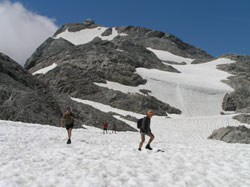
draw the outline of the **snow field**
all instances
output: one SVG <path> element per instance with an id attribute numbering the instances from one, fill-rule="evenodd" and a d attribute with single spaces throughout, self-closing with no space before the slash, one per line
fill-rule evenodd
<path id="1" fill-rule="evenodd" d="M 138 144 L 140 139 L 139 133 L 125 132 L 118 132 L 118 134 L 113 134 L 103 135 L 101 130 L 93 127 L 86 127 L 89 129 L 73 129 L 72 145 L 66 145 L 66 129 L 41 125 L 4 121 L 0 121 L 1 129 L 0 134 L 1 150 L 0 161 L 0 186 L 9 187 L 35 186 L 44 187 L 52 186 L 69 187 L 126 187 L 149 186 L 155 187 L 176 186 L 180 187 L 215 186 L 241 187 L 250 185 L 249 174 L 250 158 L 249 145 L 226 144 L 218 141 L 206 140 L 204 136 L 206 136 L 211 132 L 212 128 L 229 124 L 238 125 L 238 122 L 232 120 L 230 116 L 207 118 L 190 118 L 179 120 L 162 118 L 158 117 L 152 119 L 152 130 L 156 138 L 152 145 L 155 150 L 149 151 L 143 149 L 142 152 L 137 151 Z M 159 148 L 166 152 L 155 152 Z"/>
<path id="2" fill-rule="evenodd" d="M 181 109 L 183 116 L 204 116 L 219 115 L 222 110 L 222 102 L 225 94 L 234 91 L 231 87 L 221 81 L 227 79 L 227 77 L 232 76 L 229 73 L 216 69 L 216 66 L 220 64 L 233 63 L 234 61 L 225 58 L 221 58 L 206 63 L 200 64 L 192 64 L 180 66 L 181 65 L 172 65 L 182 73 L 175 73 L 152 69 L 141 68 L 137 68 L 137 73 L 143 78 L 147 80 L 147 84 L 136 87 L 122 85 L 118 83 L 107 81 L 107 84 L 99 83 L 95 83 L 96 85 L 123 92 L 124 93 L 136 93 L 143 94 L 138 90 L 143 89 L 147 89 L 152 91 L 149 94 L 164 102 L 169 104 L 174 107 Z"/>
<path id="3" fill-rule="evenodd" d="M 96 28 L 89 29 L 85 29 L 75 32 L 70 32 L 67 30 L 59 34 L 55 37 L 56 39 L 63 38 L 67 40 L 75 45 L 78 45 L 85 44 L 91 41 L 95 38 L 98 37 L 102 39 L 103 40 L 112 40 L 117 36 L 125 36 L 128 34 L 122 33 L 118 33 L 116 29 L 114 28 L 112 28 L 112 34 L 108 36 L 102 36 L 101 34 L 107 29 L 109 28 L 105 27 L 98 27 Z"/>

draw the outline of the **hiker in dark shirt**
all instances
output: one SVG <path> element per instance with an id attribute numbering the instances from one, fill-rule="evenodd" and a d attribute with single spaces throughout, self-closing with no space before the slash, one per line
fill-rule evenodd
<path id="1" fill-rule="evenodd" d="M 64 114 L 62 119 L 61 122 L 61 127 L 63 127 L 64 122 L 65 122 L 67 133 L 68 131 L 68 139 L 67 144 L 71 144 L 71 138 L 72 130 L 74 126 L 74 122 L 75 118 L 74 113 L 73 115 L 72 111 L 70 107 L 67 107 L 65 114 Z"/>
<path id="2" fill-rule="evenodd" d="M 145 148 L 151 150 L 152 150 L 151 146 L 150 145 L 153 140 L 154 140 L 154 136 L 151 131 L 150 125 L 151 119 L 153 116 L 153 111 L 151 110 L 150 109 L 147 113 L 147 115 L 144 119 L 143 117 L 142 124 L 140 130 L 141 138 L 141 142 L 140 142 L 138 150 L 141 151 L 141 148 L 143 144 L 145 141 L 145 135 L 149 136 L 150 138 L 148 142 L 148 143 Z"/>
<path id="3" fill-rule="evenodd" d="M 112 126 L 112 134 L 114 131 L 116 135 L 116 133 L 117 127 L 114 123 Z"/>

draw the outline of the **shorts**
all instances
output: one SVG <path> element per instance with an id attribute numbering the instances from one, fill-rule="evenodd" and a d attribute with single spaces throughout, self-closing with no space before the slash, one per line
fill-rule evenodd
<path id="1" fill-rule="evenodd" d="M 154 136 L 151 131 L 145 132 L 140 131 L 140 134 L 145 136 L 146 135 L 150 134 Z"/>
<path id="2" fill-rule="evenodd" d="M 107 131 L 107 128 L 103 128 L 104 131 Z"/>
<path id="3" fill-rule="evenodd" d="M 73 129 L 74 125 L 73 122 L 72 124 L 66 125 L 66 130 Z"/>

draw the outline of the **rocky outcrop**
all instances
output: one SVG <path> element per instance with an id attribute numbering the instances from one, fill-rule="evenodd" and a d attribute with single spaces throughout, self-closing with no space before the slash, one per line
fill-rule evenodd
<path id="1" fill-rule="evenodd" d="M 250 114 L 239 114 L 241 115 L 234 116 L 233 119 L 235 119 L 243 123 L 245 123 L 250 124 Z"/>
<path id="2" fill-rule="evenodd" d="M 0 115 L 0 119 L 4 120 L 8 120 L 28 122 L 44 124 L 48 124 L 55 125 L 59 124 L 60 118 L 62 114 L 59 106 L 54 98 L 52 93 L 48 87 L 44 84 L 32 76 L 28 71 L 24 69 L 10 58 L 0 53 Z"/>
<path id="3" fill-rule="evenodd" d="M 153 30 L 147 28 L 135 26 L 120 26 L 122 27 L 117 27 L 118 32 L 127 34 L 127 36 L 125 37 L 116 37 L 115 40 L 126 40 L 136 44 L 141 45 L 145 47 L 152 47 L 150 48 L 161 50 L 168 51 L 174 54 L 185 57 L 189 58 L 198 59 L 212 59 L 213 57 L 206 52 L 202 50 L 184 42 L 175 36 L 170 34 L 159 31 Z"/>
<path id="4" fill-rule="evenodd" d="M 241 113 L 250 113 L 250 56 L 245 55 L 231 54 L 227 54 L 220 57 L 228 58 L 232 60 L 237 61 L 235 63 L 219 65 L 217 68 L 230 73 L 234 75 L 234 76 L 229 77 L 225 82 L 233 88 L 235 89 L 235 91 L 231 93 L 225 95 L 223 102 L 223 109 L 226 111 L 235 111 Z M 239 119 L 243 119 L 241 118 L 236 118 Z"/>
<path id="5" fill-rule="evenodd" d="M 90 19 L 85 20 L 87 21 L 82 22 L 78 22 L 70 23 L 62 25 L 60 29 L 58 29 L 54 35 L 55 36 L 67 30 L 70 32 L 75 32 L 85 29 L 90 29 L 99 27 L 100 25 L 95 24 L 95 21 Z"/>
<path id="6" fill-rule="evenodd" d="M 121 92 L 100 87 L 93 83 L 105 83 L 107 80 L 130 86 L 137 86 L 141 84 L 145 84 L 146 80 L 142 79 L 136 72 L 136 68 L 140 67 L 149 68 L 153 68 L 167 71 L 178 72 L 173 67 L 164 65 L 153 53 L 142 46 L 125 41 L 115 43 L 108 41 L 104 41 L 96 37 L 92 42 L 83 45 L 73 46 L 69 45 L 65 49 L 58 51 L 49 45 L 55 43 L 55 39 L 49 43 L 47 47 L 42 47 L 46 50 L 53 50 L 45 53 L 41 51 L 39 58 L 33 57 L 34 55 L 28 60 L 25 66 L 28 69 L 33 72 L 50 65 L 56 63 L 58 66 L 44 75 L 38 75 L 38 78 L 50 86 L 50 87 L 58 92 L 66 94 L 70 96 L 99 102 L 110 105 L 114 107 L 144 114 L 150 108 L 154 110 L 157 115 L 167 115 L 166 112 L 180 114 L 181 111 L 167 104 L 160 101 L 153 97 L 142 94 L 125 94 Z M 61 40 L 62 44 L 65 40 Z"/>
<path id="7" fill-rule="evenodd" d="M 112 34 L 112 28 L 110 28 L 112 27 L 108 28 L 100 35 L 104 36 L 108 36 Z"/>
<path id="8" fill-rule="evenodd" d="M 0 119 L 3 120 L 22 121 L 23 122 L 43 124 L 56 126 L 60 126 L 60 120 L 66 107 L 71 106 L 77 117 L 75 125 L 76 128 L 80 128 L 84 124 L 101 128 L 104 121 L 108 121 L 110 123 L 114 123 L 117 125 L 118 131 L 134 131 L 136 130 L 123 122 L 118 120 L 111 115 L 100 111 L 90 106 L 78 103 L 73 101 L 67 96 L 53 91 L 42 82 L 33 76 L 26 70 L 8 57 L 0 53 Z"/>
<path id="9" fill-rule="evenodd" d="M 239 143 L 250 144 L 250 129 L 244 126 L 235 127 L 229 126 L 228 127 L 224 127 L 213 131 L 213 132 L 208 138 L 208 139 L 219 140 L 229 143 Z"/>
<path id="10" fill-rule="evenodd" d="M 38 70 L 49 65 L 51 63 L 47 62 L 46 64 L 46 58 L 56 58 L 56 55 L 62 51 L 74 50 L 74 45 L 62 38 L 56 39 L 54 39 L 50 37 L 46 41 L 41 44 L 27 61 L 24 67 L 27 69 L 34 67 L 34 71 Z"/>

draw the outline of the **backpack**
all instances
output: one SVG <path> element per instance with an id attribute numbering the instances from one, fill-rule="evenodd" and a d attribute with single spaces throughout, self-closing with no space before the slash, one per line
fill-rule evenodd
<path id="1" fill-rule="evenodd" d="M 137 123 L 137 128 L 140 129 L 142 125 L 142 123 L 144 119 L 145 118 L 142 118 L 138 120 Z"/>

